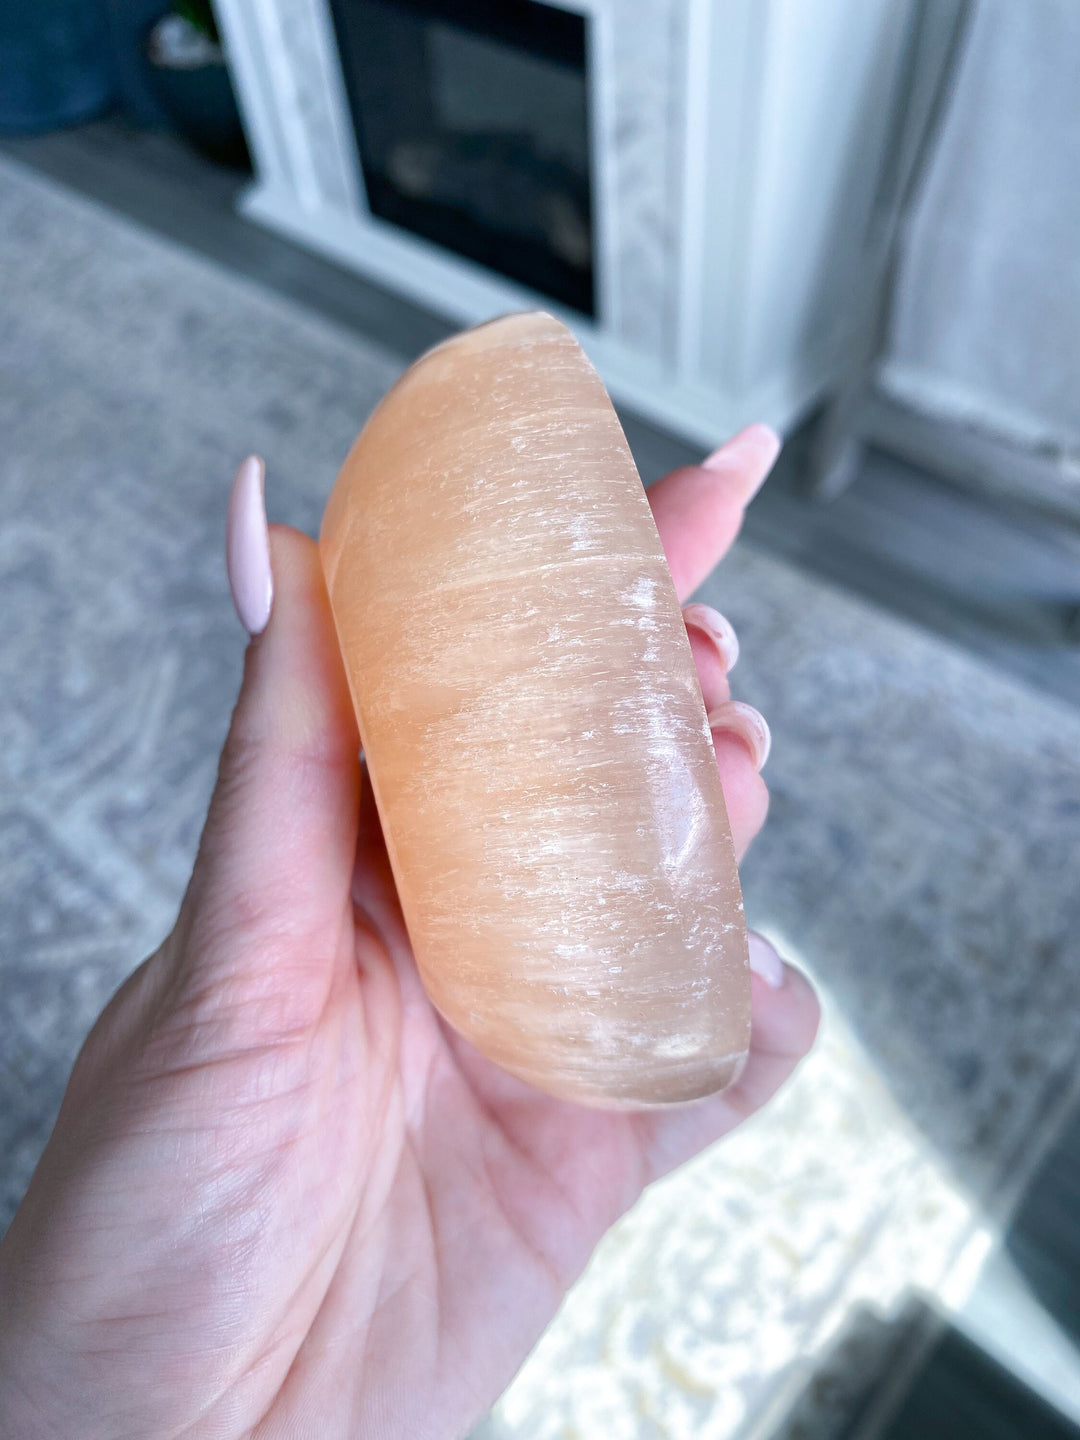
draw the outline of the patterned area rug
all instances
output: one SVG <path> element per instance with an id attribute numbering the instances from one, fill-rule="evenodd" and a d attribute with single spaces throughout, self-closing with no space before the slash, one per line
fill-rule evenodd
<path id="1" fill-rule="evenodd" d="M 1072 1089 L 1080 1030 L 1080 716 L 929 637 L 744 546 L 702 592 L 734 619 L 744 643 L 736 690 L 766 712 L 774 728 L 772 821 L 744 868 L 749 913 L 823 984 L 829 1014 L 821 1046 L 782 1099 L 741 1133 L 650 1193 L 609 1238 L 533 1356 L 483 1429 L 491 1437 L 749 1437 L 774 1432 L 831 1434 L 915 1288 L 948 1299 L 961 1294 L 1003 1204 Z M 400 369 L 400 360 L 5 163 L 0 178 L 0 895 L 0 1226 L 9 1220 L 51 1125 L 76 1048 L 107 995 L 169 928 L 192 857 L 241 666 L 242 637 L 229 605 L 220 551 L 227 489 L 235 461 L 253 449 L 268 457 L 270 516 L 314 531 L 336 469 L 363 418 Z"/>

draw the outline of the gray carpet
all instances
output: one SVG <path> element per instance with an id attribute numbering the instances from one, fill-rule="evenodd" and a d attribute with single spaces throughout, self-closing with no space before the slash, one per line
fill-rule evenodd
<path id="1" fill-rule="evenodd" d="M 5 1227 L 51 1125 L 72 1060 L 92 1019 L 116 985 L 169 928 L 191 864 L 239 676 L 244 639 L 231 608 L 222 561 L 223 518 L 233 468 L 252 449 L 269 457 L 272 518 L 312 530 L 354 430 L 401 368 L 391 356 L 365 348 L 214 269 L 165 246 L 7 165 L 0 165 L 0 615 L 0 965 L 0 1228 Z"/>
<path id="2" fill-rule="evenodd" d="M 108 994 L 168 928 L 187 875 L 239 675 L 243 638 L 229 606 L 221 556 L 225 498 L 235 461 L 253 449 L 268 457 L 270 517 L 315 530 L 326 493 L 358 425 L 400 368 L 397 359 L 4 163 L 0 173 L 0 979 L 0 1227 L 9 1219 L 47 1135 L 77 1046 Z M 744 867 L 750 917 L 803 958 L 828 989 L 898 1102 L 966 1192 L 992 1207 L 1008 1195 L 1074 1083 L 1080 1025 L 1080 715 L 997 674 L 970 657 L 743 546 L 703 592 L 735 620 L 744 646 L 736 691 L 765 711 L 774 728 L 772 821 Z"/>

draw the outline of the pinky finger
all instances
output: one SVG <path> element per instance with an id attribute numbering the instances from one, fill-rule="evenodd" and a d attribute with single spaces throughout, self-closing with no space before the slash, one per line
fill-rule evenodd
<path id="1" fill-rule="evenodd" d="M 757 1112 L 776 1092 L 812 1048 L 820 1021 L 820 1007 L 815 991 L 806 976 L 798 969 L 781 961 L 767 941 L 751 933 L 751 947 L 764 948 L 782 967 L 782 984 L 773 987 L 759 972 L 752 976 L 752 1025 L 749 1058 L 740 1079 L 721 1097 L 737 1121 Z"/>
<path id="2" fill-rule="evenodd" d="M 660 1177 L 732 1130 L 763 1107 L 785 1083 L 812 1048 L 820 1020 L 820 1006 L 810 981 L 796 968 L 781 962 L 766 940 L 752 934 L 751 946 L 769 951 L 774 965 L 782 966 L 780 985 L 771 985 L 759 972 L 752 975 L 752 1028 L 748 1060 L 739 1081 L 720 1094 L 669 1111 L 638 1115 L 635 1119 L 645 1132 L 645 1152 L 651 1180 Z M 754 963 L 760 965 L 762 956 L 757 955 Z"/>

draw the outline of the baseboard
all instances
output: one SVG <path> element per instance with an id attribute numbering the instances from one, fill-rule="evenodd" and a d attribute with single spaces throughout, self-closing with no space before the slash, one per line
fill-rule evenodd
<path id="1" fill-rule="evenodd" d="M 768 375 L 738 393 L 681 378 L 657 357 L 651 357 L 549 300 L 379 220 L 327 208 L 303 209 L 291 194 L 258 181 L 240 196 L 239 213 L 462 325 L 475 324 L 510 310 L 543 307 L 571 326 L 617 402 L 646 421 L 690 442 L 710 449 L 747 422 L 764 421 L 783 433 L 790 431 L 834 381 L 842 352 L 842 336 L 829 333 L 795 365 Z"/>
<path id="2" fill-rule="evenodd" d="M 914 408 L 879 388 L 874 391 L 860 418 L 859 432 L 866 441 L 926 470 L 977 491 L 1034 506 L 1076 526 L 1080 526 L 1080 464 L 1067 451 L 1048 446 L 1026 446 L 972 422 L 928 413 Z"/>

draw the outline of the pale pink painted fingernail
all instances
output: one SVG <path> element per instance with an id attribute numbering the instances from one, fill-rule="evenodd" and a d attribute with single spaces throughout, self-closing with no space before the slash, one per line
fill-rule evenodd
<path id="1" fill-rule="evenodd" d="M 757 452 L 762 484 L 776 461 L 782 447 L 782 440 L 770 426 L 758 423 L 746 427 L 733 436 L 700 462 L 702 467 L 708 469 L 725 469 L 733 462 L 744 448 L 751 448 Z"/>
<path id="2" fill-rule="evenodd" d="M 260 457 L 250 455 L 240 465 L 236 473 L 228 506 L 226 530 L 226 561 L 229 584 L 238 617 L 251 637 L 262 634 L 269 620 L 273 597 L 273 585 L 264 494 L 265 467 Z"/>
<path id="3" fill-rule="evenodd" d="M 699 602 L 694 602 L 682 608 L 683 620 L 688 626 L 692 626 L 712 642 L 727 672 L 734 668 L 738 660 L 740 651 L 738 639 L 735 630 L 728 619 L 709 605 Z"/>
<path id="4" fill-rule="evenodd" d="M 753 707 L 741 701 L 727 701 L 708 712 L 708 724 L 714 735 L 718 733 L 732 733 L 742 740 L 750 751 L 756 770 L 760 771 L 767 761 L 771 747 L 771 731 L 763 716 Z"/>
<path id="5" fill-rule="evenodd" d="M 750 969 L 757 974 L 773 989 L 781 988 L 785 979 L 784 963 L 775 948 L 763 936 L 751 931 L 748 936 Z"/>

